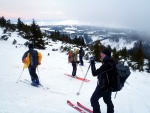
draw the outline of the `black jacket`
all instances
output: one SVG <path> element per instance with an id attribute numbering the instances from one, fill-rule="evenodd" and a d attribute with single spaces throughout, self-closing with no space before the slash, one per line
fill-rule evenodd
<path id="1" fill-rule="evenodd" d="M 113 65 L 117 64 L 116 63 L 113 59 L 109 59 L 111 60 L 108 60 L 102 63 L 102 64 L 100 68 L 96 70 L 95 65 L 95 63 L 91 63 L 91 69 L 93 76 L 97 76 L 98 81 L 98 85 L 103 89 L 108 89 L 109 87 L 109 81 L 113 75 L 114 74 L 114 70 Z"/>
<path id="2" fill-rule="evenodd" d="M 84 54 L 85 54 L 83 49 L 80 49 L 79 52 L 79 56 L 82 56 L 83 58 Z"/>

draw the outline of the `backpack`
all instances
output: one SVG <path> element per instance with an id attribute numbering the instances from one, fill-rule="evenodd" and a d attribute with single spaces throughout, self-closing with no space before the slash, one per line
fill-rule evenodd
<path id="1" fill-rule="evenodd" d="M 74 54 L 71 50 L 69 53 L 68 60 L 70 63 L 74 60 Z"/>
<path id="2" fill-rule="evenodd" d="M 109 80 L 109 86 L 111 90 L 111 91 L 116 92 L 121 90 L 124 86 L 124 84 L 131 73 L 130 74 L 130 70 L 129 67 L 124 65 L 125 64 L 119 63 L 118 63 L 114 65 L 111 64 L 111 67 L 112 65 L 114 69 L 114 73 L 112 77 L 110 74 L 111 78 Z"/>

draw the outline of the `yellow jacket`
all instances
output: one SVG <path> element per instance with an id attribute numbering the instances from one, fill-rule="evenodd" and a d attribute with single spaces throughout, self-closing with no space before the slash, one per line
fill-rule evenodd
<path id="1" fill-rule="evenodd" d="M 23 59 L 22 59 L 24 64 L 23 68 L 28 68 L 28 67 L 30 64 L 30 52 L 26 52 L 23 57 Z M 38 65 L 37 63 L 36 67 L 39 67 L 37 66 L 41 64 L 42 56 L 42 55 L 39 51 L 38 54 Z"/>

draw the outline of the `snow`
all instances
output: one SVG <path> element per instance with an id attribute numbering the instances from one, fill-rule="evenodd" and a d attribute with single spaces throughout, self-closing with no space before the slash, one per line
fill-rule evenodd
<path id="1" fill-rule="evenodd" d="M 108 39 L 102 40 L 101 43 L 106 46 L 110 45 L 112 49 L 113 48 L 116 48 L 117 50 L 124 49 L 122 48 L 126 47 L 126 49 L 130 49 L 133 48 L 136 41 L 128 42 L 122 38 L 121 39 L 120 37 L 118 42 Z"/>
<path id="2" fill-rule="evenodd" d="M 25 79 L 30 80 L 30 76 L 27 69 L 23 70 L 23 64 L 21 60 L 23 53 L 29 49 L 22 45 L 12 45 L 12 41 L 15 39 L 17 40 L 17 44 L 23 44 L 26 40 L 18 36 L 17 37 L 17 33 L 12 33 L 10 38 L 6 41 L 0 40 L 0 64 L 1 62 L 0 71 L 0 113 L 77 113 L 79 112 L 67 105 L 67 100 L 69 100 L 76 104 L 77 100 L 89 108 L 92 109 L 90 102 L 90 98 L 92 94 L 95 89 L 97 81 L 97 78 L 92 76 L 90 69 L 86 78 L 90 80 L 90 82 L 84 82 L 82 87 L 80 91 L 80 95 L 76 95 L 82 83 L 83 82 L 75 79 L 64 75 L 65 72 L 71 74 L 72 70 L 72 65 L 67 61 L 67 57 L 66 53 L 62 53 L 59 51 L 52 51 L 52 48 L 58 48 L 62 45 L 61 42 L 52 42 L 51 40 L 53 46 L 48 46 L 46 50 L 37 50 L 42 53 L 43 57 L 42 62 L 38 69 L 37 73 L 44 88 L 40 87 L 38 88 L 34 87 L 29 84 L 21 82 L 16 83 L 20 76 L 20 80 L 25 81 Z M 145 72 L 132 71 L 131 69 L 131 74 L 126 83 L 122 91 L 118 92 L 116 99 L 114 99 L 115 93 L 112 94 L 112 100 L 114 104 L 115 109 L 115 113 L 150 113 L 150 101 L 149 97 L 150 93 L 150 75 Z M 84 61 L 85 66 L 80 67 L 79 65 L 77 68 L 77 76 L 84 77 L 89 65 L 88 61 Z M 106 106 L 102 98 L 100 100 L 101 109 L 102 113 L 106 113 Z M 96 63 L 97 69 L 102 63 Z M 3 34 L 0 28 L 0 36 Z M 50 52 L 50 56 L 46 55 Z M 43 89 L 45 88 L 50 88 L 49 89 Z"/>

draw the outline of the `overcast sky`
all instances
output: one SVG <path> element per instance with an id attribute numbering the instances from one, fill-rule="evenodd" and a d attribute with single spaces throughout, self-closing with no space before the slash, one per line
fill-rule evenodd
<path id="1" fill-rule="evenodd" d="M 60 21 L 67 22 L 73 24 L 83 24 L 94 25 L 110 27 L 125 27 L 139 30 L 148 31 L 150 30 L 150 0 L 0 0 L 0 16 L 3 16 L 7 19 L 15 19 L 17 20 L 20 16 L 21 20 L 26 19 L 31 19 L 29 20 L 35 19 L 35 22 L 36 21 L 40 20 L 44 22 L 44 20 L 49 20 L 53 22 Z"/>

